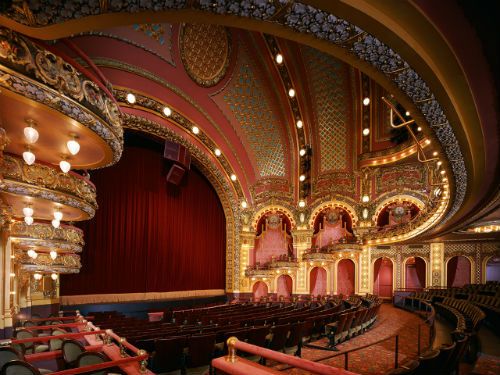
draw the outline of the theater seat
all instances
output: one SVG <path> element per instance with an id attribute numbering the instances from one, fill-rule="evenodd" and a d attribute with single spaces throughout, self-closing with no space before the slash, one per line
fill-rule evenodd
<path id="1" fill-rule="evenodd" d="M 0 375 L 42 375 L 42 373 L 36 368 L 30 364 L 26 362 L 19 360 L 13 360 L 3 365 L 0 371 Z"/>
<path id="2" fill-rule="evenodd" d="M 406 362 L 401 365 L 396 369 L 393 369 L 388 372 L 385 373 L 385 375 L 408 375 L 415 374 L 417 369 L 419 365 L 419 361 L 413 360 L 409 360 L 411 361 Z"/>

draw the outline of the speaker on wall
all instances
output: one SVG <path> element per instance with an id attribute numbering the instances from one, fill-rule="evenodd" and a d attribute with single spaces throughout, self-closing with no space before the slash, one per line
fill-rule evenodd
<path id="1" fill-rule="evenodd" d="M 174 163 L 167 174 L 166 178 L 167 182 L 176 185 L 180 185 L 184 176 L 186 171 L 190 169 L 191 157 L 189 151 L 183 146 L 173 142 L 165 141 L 164 158 L 173 161 Z"/>

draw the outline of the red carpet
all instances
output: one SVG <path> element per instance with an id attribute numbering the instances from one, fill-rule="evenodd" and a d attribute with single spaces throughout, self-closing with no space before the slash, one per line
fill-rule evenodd
<path id="1" fill-rule="evenodd" d="M 337 346 L 340 352 L 334 352 L 308 348 L 303 348 L 302 357 L 329 365 L 343 368 L 345 356 L 342 352 L 372 343 L 395 334 L 399 334 L 399 352 L 398 363 L 400 364 L 409 358 L 415 358 L 417 354 L 418 326 L 420 325 L 421 333 L 421 353 L 428 347 L 430 330 L 423 320 L 415 314 L 396 308 L 388 304 L 383 304 L 377 320 L 370 330 L 363 334 Z M 361 374 L 383 374 L 395 366 L 395 337 L 386 341 L 352 353 L 348 354 L 348 370 Z M 296 369 L 286 371 L 291 374 L 308 374 L 308 372 Z M 325 346 L 327 342 L 326 338 L 312 343 L 316 345 Z M 336 358 L 323 359 L 336 354 Z"/>

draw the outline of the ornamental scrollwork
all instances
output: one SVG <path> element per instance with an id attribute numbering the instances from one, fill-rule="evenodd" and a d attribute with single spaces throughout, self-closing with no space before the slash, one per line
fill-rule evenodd
<path id="1" fill-rule="evenodd" d="M 20 221 L 16 221 L 11 225 L 10 232 L 10 236 L 13 237 L 49 240 L 56 241 L 62 241 L 76 244 L 82 246 L 84 245 L 83 232 L 79 229 L 71 226 L 63 225 L 58 228 L 54 228 L 51 224 L 37 223 L 33 223 L 32 225 L 28 225 Z"/>
<path id="2" fill-rule="evenodd" d="M 38 164 L 27 165 L 19 158 L 9 155 L 5 155 L 4 162 L 4 178 L 45 188 L 71 194 L 85 201 L 95 209 L 97 209 L 96 194 L 96 188 L 88 181 L 75 175 L 63 173 L 56 169 L 46 165 Z"/>

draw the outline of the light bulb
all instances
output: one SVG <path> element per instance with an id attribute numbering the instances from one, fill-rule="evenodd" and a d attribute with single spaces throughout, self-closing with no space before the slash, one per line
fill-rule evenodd
<path id="1" fill-rule="evenodd" d="M 305 149 L 301 149 L 299 152 L 300 156 L 304 156 L 306 154 L 306 150 Z"/>
<path id="2" fill-rule="evenodd" d="M 39 254 L 35 251 L 34 250 L 31 257 L 34 259 L 37 259 L 38 255 Z"/>
<path id="3" fill-rule="evenodd" d="M 55 220 L 61 221 L 63 217 L 63 216 L 62 212 L 58 211 L 54 211 L 53 215 Z"/>
<path id="4" fill-rule="evenodd" d="M 55 273 L 52 273 L 51 276 L 52 280 L 56 281 L 58 277 L 59 276 Z"/>
<path id="5" fill-rule="evenodd" d="M 362 196 L 362 202 L 366 203 L 369 202 L 370 199 L 368 195 L 367 196 L 366 194 Z"/>
<path id="6" fill-rule="evenodd" d="M 37 273 L 34 274 L 34 279 L 37 280 L 41 280 L 42 276 L 41 274 Z"/>
<path id="7" fill-rule="evenodd" d="M 370 103 L 370 99 L 369 97 L 365 97 L 363 100 L 363 104 L 364 106 L 368 106 Z"/>
<path id="8" fill-rule="evenodd" d="M 422 128 L 419 126 L 417 129 L 418 132 L 422 131 Z"/>
<path id="9" fill-rule="evenodd" d="M 29 216 L 25 216 L 27 217 L 24 217 L 24 222 L 28 225 L 32 225 L 34 221 L 33 217 Z"/>
<path id="10" fill-rule="evenodd" d="M 50 250 L 50 256 L 52 260 L 55 260 L 56 259 L 58 255 L 56 251 L 52 250 L 51 252 Z"/>
<path id="11" fill-rule="evenodd" d="M 195 135 L 199 134 L 200 131 L 198 127 L 194 126 L 192 127 L 192 131 Z"/>
<path id="12" fill-rule="evenodd" d="M 306 177 L 305 175 L 300 175 L 299 179 L 301 182 L 305 181 Z"/>
<path id="13" fill-rule="evenodd" d="M 298 129 L 299 127 L 299 129 L 303 127 L 303 123 L 302 120 L 297 120 L 296 125 Z"/>
<path id="14" fill-rule="evenodd" d="M 60 224 L 60 221 L 56 219 L 53 219 L 51 222 L 53 227 L 55 228 L 59 228 Z"/>
<path id="15" fill-rule="evenodd" d="M 71 168 L 71 164 L 67 161 L 65 160 L 61 160 L 59 164 L 60 168 L 63 173 L 67 173 L 69 172 Z"/>
<path id="16" fill-rule="evenodd" d="M 245 209 L 246 207 L 247 209 L 247 202 L 246 201 L 242 201 L 241 203 L 241 207 Z"/>
<path id="17" fill-rule="evenodd" d="M 31 207 L 28 206 L 23 208 L 23 212 L 24 216 L 30 217 L 33 216 L 34 211 L 32 207 Z"/>
<path id="18" fill-rule="evenodd" d="M 368 136 L 370 132 L 370 129 L 369 128 L 365 128 L 362 133 L 364 136 Z"/>
<path id="19" fill-rule="evenodd" d="M 283 61 L 283 55 L 281 54 L 277 54 L 275 58 L 276 62 L 279 64 L 281 64 Z"/>
<path id="20" fill-rule="evenodd" d="M 170 108 L 166 106 L 163 109 L 163 114 L 167 117 L 171 116 L 172 112 Z"/>
<path id="21" fill-rule="evenodd" d="M 80 149 L 80 144 L 74 139 L 67 141 L 67 147 L 69 151 L 72 155 L 77 155 Z"/>
<path id="22" fill-rule="evenodd" d="M 24 135 L 26 139 L 26 141 L 30 144 L 36 143 L 39 137 L 39 135 L 38 131 L 34 128 L 30 126 L 24 128 Z"/>
<path id="23" fill-rule="evenodd" d="M 221 150 L 217 148 L 214 150 L 215 155 L 217 156 L 221 156 Z"/>
<path id="24" fill-rule="evenodd" d="M 408 118 L 410 116 L 410 112 L 408 111 L 406 111 L 405 114 Z"/>
<path id="25" fill-rule="evenodd" d="M 289 97 L 293 98 L 295 95 L 295 90 L 292 88 L 290 88 L 288 92 Z"/>
<path id="26" fill-rule="evenodd" d="M 36 159 L 35 154 L 28 149 L 27 151 L 23 152 L 23 158 L 26 163 L 26 164 L 31 165 L 35 162 Z"/>
<path id="27" fill-rule="evenodd" d="M 126 99 L 130 104 L 134 104 L 136 102 L 136 98 L 134 94 L 130 93 L 128 93 Z"/>
<path id="28" fill-rule="evenodd" d="M 233 173 L 230 177 L 232 181 L 236 181 L 237 180 L 237 176 L 234 174 Z"/>
<path id="29" fill-rule="evenodd" d="M 299 207 L 303 208 L 304 207 L 305 207 L 306 204 L 304 200 L 299 201 L 299 205 L 298 203 Z"/>

